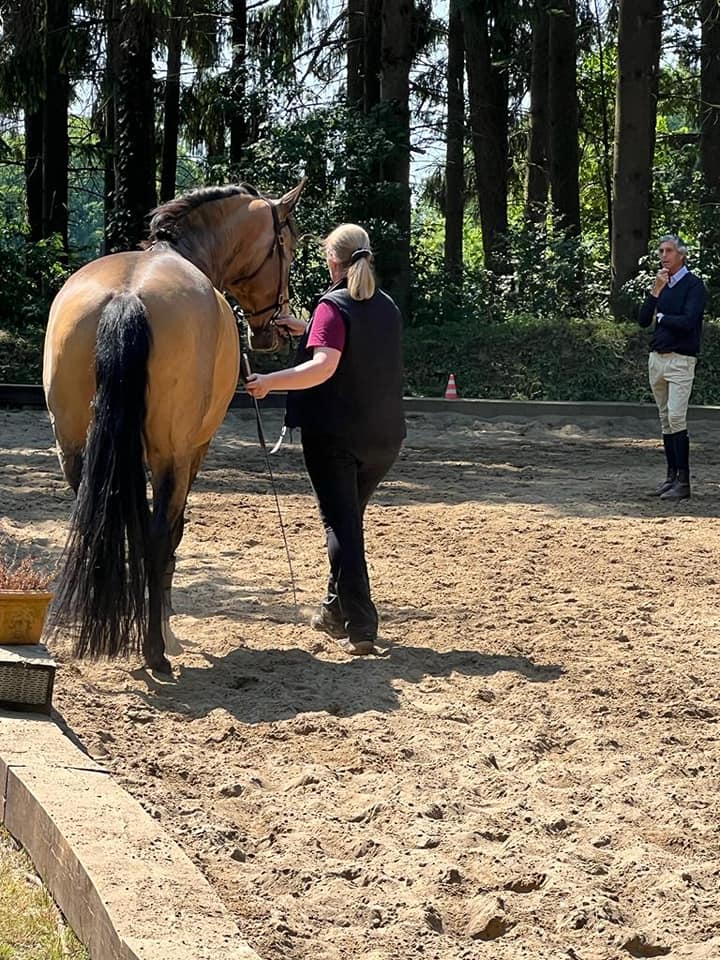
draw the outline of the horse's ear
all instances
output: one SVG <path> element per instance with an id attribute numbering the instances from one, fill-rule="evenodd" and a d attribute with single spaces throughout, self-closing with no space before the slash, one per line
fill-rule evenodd
<path id="1" fill-rule="evenodd" d="M 302 193 L 308 178 L 303 178 L 298 185 L 291 190 L 278 200 L 276 201 L 276 205 L 281 208 L 284 216 L 286 216 L 292 212 L 296 205 Z"/>

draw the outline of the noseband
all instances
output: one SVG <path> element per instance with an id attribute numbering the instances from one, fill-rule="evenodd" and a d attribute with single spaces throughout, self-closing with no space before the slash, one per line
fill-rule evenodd
<path id="1" fill-rule="evenodd" d="M 245 318 L 250 319 L 272 311 L 271 315 L 261 328 L 261 332 L 274 325 L 281 312 L 283 306 L 289 303 L 288 298 L 282 298 L 284 255 L 285 242 L 282 232 L 286 226 L 295 237 L 289 216 L 281 221 L 275 204 L 265 198 L 261 197 L 269 206 L 273 220 L 273 239 L 266 255 L 256 269 L 251 273 L 237 279 L 235 283 L 242 283 L 253 279 L 276 253 L 278 258 L 278 281 L 277 292 L 275 300 L 267 306 L 253 312 L 243 311 Z"/>

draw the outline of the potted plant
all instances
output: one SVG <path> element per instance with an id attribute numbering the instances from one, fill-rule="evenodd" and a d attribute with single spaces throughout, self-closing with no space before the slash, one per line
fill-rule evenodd
<path id="1" fill-rule="evenodd" d="M 17 550 L 11 560 L 6 559 L 5 551 L 0 550 L 0 644 L 38 644 L 41 637 L 48 606 L 52 598 L 49 588 L 53 574 L 43 570 L 31 557 L 17 558 Z"/>

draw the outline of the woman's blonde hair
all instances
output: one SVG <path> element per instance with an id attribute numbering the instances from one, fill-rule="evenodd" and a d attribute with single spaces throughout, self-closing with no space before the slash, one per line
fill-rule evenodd
<path id="1" fill-rule="evenodd" d="M 334 229 L 325 239 L 323 245 L 326 253 L 346 271 L 348 292 L 354 300 L 368 300 L 375 294 L 376 284 L 373 267 L 374 259 L 367 232 L 357 224 L 345 223 Z"/>

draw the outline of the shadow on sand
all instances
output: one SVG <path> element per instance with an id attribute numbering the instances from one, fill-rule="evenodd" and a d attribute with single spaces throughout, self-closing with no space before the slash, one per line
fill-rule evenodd
<path id="1" fill-rule="evenodd" d="M 446 678 L 455 673 L 485 679 L 501 672 L 513 672 L 531 683 L 551 683 L 563 676 L 563 668 L 556 664 L 537 664 L 525 656 L 495 655 L 467 649 L 458 649 L 440 653 L 428 647 L 393 645 L 383 645 L 378 656 L 339 661 L 321 659 L 301 649 L 263 649 L 239 648 L 220 658 L 203 654 L 207 666 L 179 666 L 175 680 L 166 681 L 143 670 L 134 671 L 134 676 L 147 684 L 147 692 L 142 694 L 155 709 L 198 717 L 220 708 L 244 723 L 270 723 L 308 713 L 323 712 L 340 717 L 371 711 L 391 712 L 400 708 L 401 698 L 395 682 L 417 684 L 429 678 Z M 453 719 L 453 710 L 462 712 L 464 704 L 450 704 L 448 719 Z"/>

